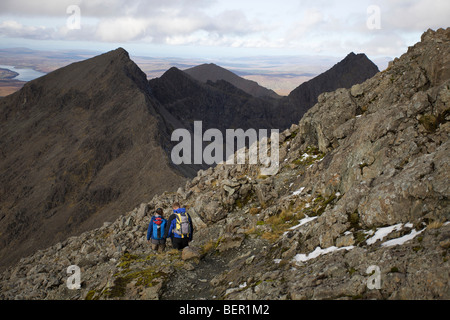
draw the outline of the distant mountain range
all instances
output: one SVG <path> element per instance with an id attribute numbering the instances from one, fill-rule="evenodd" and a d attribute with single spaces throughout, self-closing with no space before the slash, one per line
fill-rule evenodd
<path id="1" fill-rule="evenodd" d="M 194 120 L 202 120 L 206 127 L 223 129 L 230 128 L 277 128 L 281 130 L 288 128 L 291 124 L 300 120 L 304 113 L 316 103 L 319 95 L 324 92 L 330 92 L 340 88 L 349 88 L 370 78 L 378 72 L 378 67 L 363 54 L 350 53 L 347 57 L 327 71 L 297 87 L 286 97 L 279 96 L 274 92 L 260 86 L 255 82 L 249 81 L 229 71 L 214 64 L 205 64 L 182 71 L 174 67 L 169 70 L 159 78 L 152 79 L 149 83 L 153 94 L 160 103 L 173 115 L 188 127 L 192 126 Z"/>
<path id="2" fill-rule="evenodd" d="M 195 79 L 204 83 L 209 81 L 216 82 L 219 80 L 224 80 L 236 87 L 255 97 L 262 98 L 266 97 L 277 98 L 282 98 L 272 90 L 270 90 L 259 85 L 257 82 L 245 79 L 228 70 L 216 65 L 216 64 L 211 63 L 209 64 L 204 64 L 191 68 L 184 70 L 184 72 L 190 75 Z"/>
<path id="3" fill-rule="evenodd" d="M 271 91 L 215 65 L 209 64 L 183 71 L 172 67 L 161 77 L 147 81 L 146 76 L 132 60 L 124 49 L 120 48 L 81 62 L 74 63 L 29 82 L 19 91 L 0 100 L 0 267 L 4 267 L 35 251 L 114 219 L 127 210 L 165 191 L 175 191 L 186 182 L 186 177 L 193 177 L 203 165 L 174 166 L 170 160 L 171 134 L 176 127 L 192 130 L 193 121 L 202 120 L 204 129 L 250 128 L 283 129 L 298 121 L 321 92 L 342 86 L 348 87 L 373 76 L 378 70 L 366 56 L 351 54 L 329 71 L 294 90 L 288 97 L 281 98 Z"/>

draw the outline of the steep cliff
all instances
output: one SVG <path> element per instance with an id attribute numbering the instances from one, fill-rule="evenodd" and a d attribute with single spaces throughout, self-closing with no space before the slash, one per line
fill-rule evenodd
<path id="1" fill-rule="evenodd" d="M 0 148 L 0 266 L 4 266 L 36 251 L 92 228 L 101 226 L 105 220 L 117 218 L 126 208 L 133 207 L 148 198 L 165 190 L 175 190 L 186 179 L 172 167 L 161 142 L 167 134 L 159 112 L 159 105 L 149 96 L 146 76 L 129 57 L 124 49 L 119 49 L 57 70 L 45 76 L 29 82 L 19 91 L 0 100 Z"/>

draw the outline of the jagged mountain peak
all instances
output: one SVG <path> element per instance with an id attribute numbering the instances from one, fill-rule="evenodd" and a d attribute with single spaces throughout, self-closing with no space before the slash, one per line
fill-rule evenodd
<path id="1" fill-rule="evenodd" d="M 1 267 L 48 245 L 97 226 L 107 219 L 115 217 L 127 207 L 135 205 L 161 188 L 174 189 L 184 178 L 170 165 L 162 142 L 168 130 L 157 111 L 158 103 L 151 97 L 146 76 L 132 60 L 124 49 L 120 48 L 86 60 L 71 64 L 27 83 L 20 91 L 0 100 L 0 134 L 2 154 L 0 160 L 1 201 L 0 245 Z M 22 193 L 24 187 L 28 192 Z"/>
<path id="2" fill-rule="evenodd" d="M 129 54 L 124 48 L 120 47 L 118 48 L 109 52 L 114 53 L 121 56 L 125 56 L 125 57 L 129 58 Z"/>
<path id="3" fill-rule="evenodd" d="M 379 71 L 378 67 L 369 59 L 365 53 L 360 53 L 356 54 L 353 52 L 351 52 L 341 61 L 336 65 L 347 65 L 345 64 L 352 65 L 357 64 L 358 66 L 372 69 L 375 73 Z"/>
<path id="4" fill-rule="evenodd" d="M 178 77 L 184 78 L 195 79 L 188 74 L 176 67 L 172 67 L 163 73 L 163 75 L 159 78 L 163 79 L 167 78 L 169 79 L 174 78 L 174 79 Z"/>
<path id="5" fill-rule="evenodd" d="M 357 54 L 351 52 L 342 60 L 336 64 L 330 69 L 314 78 L 302 84 L 291 92 L 288 97 L 289 100 L 307 110 L 315 104 L 320 93 L 333 91 L 339 88 L 350 88 L 353 84 L 361 83 L 375 75 L 379 70 L 377 66 L 363 53 Z"/>
<path id="6" fill-rule="evenodd" d="M 147 91 L 147 79 L 145 73 L 131 60 L 127 51 L 122 48 L 116 49 L 83 61 L 73 63 L 49 73 L 44 76 L 29 82 L 25 84 L 24 89 L 14 94 L 21 95 L 25 92 L 32 92 L 39 91 L 44 95 L 49 94 L 62 96 L 66 94 L 70 91 L 74 91 L 86 93 L 93 92 L 99 87 L 108 90 L 115 91 L 114 87 L 126 83 L 130 86 L 136 85 L 143 91 Z"/>
<path id="7" fill-rule="evenodd" d="M 257 82 L 243 78 L 237 75 L 231 71 L 213 63 L 207 63 L 209 64 L 204 64 L 184 70 L 188 74 L 194 78 L 204 83 L 208 81 L 217 82 L 215 81 L 223 80 L 228 82 L 251 95 L 257 97 L 269 97 L 278 99 L 281 97 L 272 90 L 260 86 Z"/>
<path id="8" fill-rule="evenodd" d="M 366 60 L 370 60 L 365 53 L 358 53 L 350 52 L 343 60 L 343 61 L 354 60 L 362 59 Z"/>

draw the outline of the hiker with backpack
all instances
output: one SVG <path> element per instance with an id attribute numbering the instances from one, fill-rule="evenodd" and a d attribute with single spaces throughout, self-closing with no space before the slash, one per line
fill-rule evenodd
<path id="1" fill-rule="evenodd" d="M 165 250 L 166 242 L 166 232 L 167 220 L 163 218 L 163 210 L 160 208 L 158 208 L 155 213 L 152 217 L 148 227 L 147 234 L 147 241 L 151 242 L 152 248 L 155 251 L 163 252 Z"/>
<path id="2" fill-rule="evenodd" d="M 181 250 L 188 245 L 190 241 L 192 241 L 194 229 L 193 228 L 192 220 L 189 214 L 187 213 L 185 208 L 181 208 L 179 203 L 175 202 L 172 207 L 173 209 L 173 214 L 169 218 L 166 229 L 167 231 L 167 237 L 171 238 L 173 248 Z"/>

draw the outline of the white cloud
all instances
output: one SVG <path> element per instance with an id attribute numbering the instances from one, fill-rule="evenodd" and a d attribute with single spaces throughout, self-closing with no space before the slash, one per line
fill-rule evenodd
<path id="1" fill-rule="evenodd" d="M 101 20 L 96 29 L 95 35 L 95 39 L 106 42 L 123 42 L 130 41 L 142 38 L 146 35 L 146 30 L 148 23 L 145 19 L 138 19 L 130 17 L 123 17 L 121 18 L 111 19 L 107 19 Z"/>
<path id="2" fill-rule="evenodd" d="M 442 27 L 448 27 L 450 19 L 450 1 L 446 0 L 422 0 L 418 1 L 404 0 L 382 0 L 379 5 L 381 10 L 382 28 L 386 28 L 392 30 L 411 32 L 422 32 L 430 28 L 436 29 Z"/>
<path id="3" fill-rule="evenodd" d="M 60 0 L 33 1 L 17 0 L 11 1 L 7 0 L 0 3 L 0 16 L 8 15 L 19 25 L 20 32 L 6 26 L 0 30 L 0 37 L 42 38 L 42 30 L 32 26 L 27 26 L 21 21 L 26 21 L 27 17 L 41 17 L 44 21 L 46 17 L 52 17 L 59 20 L 59 25 L 53 25 L 48 29 L 60 30 L 52 33 L 51 30 L 46 30 L 49 38 L 64 40 L 68 37 L 79 40 L 90 40 L 106 42 L 117 42 L 138 41 L 144 39 L 159 43 L 173 42 L 180 43 L 195 43 L 208 37 L 214 40 L 232 35 L 243 36 L 264 30 L 263 23 L 256 21 L 250 21 L 244 12 L 237 10 L 228 10 L 217 13 L 207 12 L 207 8 L 214 2 L 203 0 L 191 0 L 187 1 L 169 0 L 162 1 L 158 0 L 143 1 L 133 0 L 129 1 L 121 0 L 77 0 Z M 66 12 L 67 6 L 75 4 L 81 8 L 81 30 L 69 32 L 64 28 L 63 23 L 69 16 Z M 82 32 L 87 29 L 91 33 Z M 90 23 L 85 23 L 87 17 Z M 200 39 L 197 34 L 203 34 Z"/>
<path id="4" fill-rule="evenodd" d="M 246 15 L 243 11 L 235 10 L 228 10 L 223 12 L 212 18 L 209 26 L 211 31 L 216 31 L 223 34 L 246 34 L 250 33 L 266 31 L 270 30 L 270 26 L 266 25 L 257 19 L 250 21 Z"/>
<path id="5" fill-rule="evenodd" d="M 286 33 L 285 37 L 287 44 L 293 43 L 297 44 L 304 41 L 305 37 L 308 37 L 308 34 L 314 33 L 318 30 L 320 30 L 319 25 L 325 23 L 323 12 L 316 8 L 312 8 L 305 10 L 302 18 L 288 29 Z"/>
<path id="6" fill-rule="evenodd" d="M 51 39 L 55 31 L 54 29 L 41 26 L 25 26 L 18 22 L 13 20 L 6 20 L 1 22 L 0 23 L 0 35 L 7 35 L 8 37 L 19 38 L 25 38 L 43 40 Z"/>
<path id="7" fill-rule="evenodd" d="M 7 14 L 22 16 L 42 16 L 46 17 L 51 16 L 62 16 L 66 13 L 66 9 L 69 5 L 76 4 L 77 1 L 69 0 L 54 0 L 36 1 L 14 0 L 2 0 L 0 3 L 0 11 L 2 15 Z"/>
<path id="8" fill-rule="evenodd" d="M 233 47 L 238 48 L 283 48 L 304 53 L 324 53 L 343 54 L 353 51 L 395 56 L 406 48 L 417 35 L 429 28 L 447 27 L 450 14 L 450 0 L 375 0 L 366 2 L 351 0 L 335 2 L 324 0 L 306 1 L 287 0 L 280 3 L 271 1 L 207 0 L 59 0 L 28 1 L 24 0 L 1 0 L 0 5 L 0 37 L 32 39 L 75 40 L 84 41 L 115 42 L 151 42 L 156 44 Z M 366 25 L 368 3 L 378 5 L 381 10 L 381 30 L 369 30 Z M 81 30 L 68 30 L 65 24 L 68 17 L 66 10 L 68 5 L 79 5 L 81 12 Z"/>
<path id="9" fill-rule="evenodd" d="M 199 9 L 207 8 L 212 1 L 204 0 L 148 0 L 144 1 L 138 0 L 42 0 L 38 1 L 34 0 L 2 0 L 0 3 L 0 13 L 22 16 L 39 16 L 46 17 L 51 16 L 64 17 L 66 13 L 66 8 L 72 5 L 76 5 L 80 7 L 83 15 L 87 17 L 106 18 L 129 16 L 138 17 L 152 17 L 169 11 L 188 12 L 195 11 Z"/>

